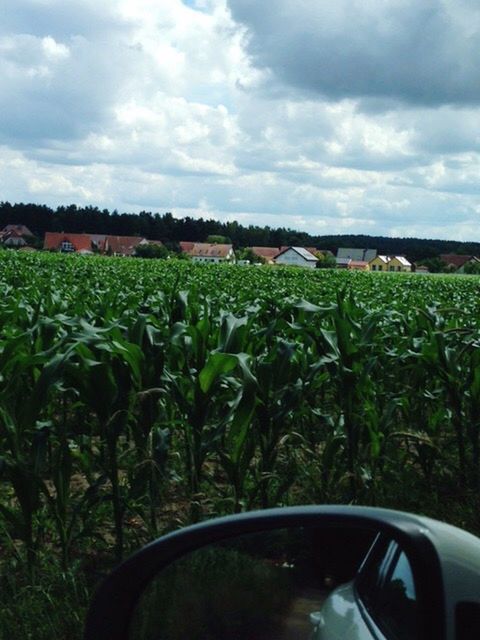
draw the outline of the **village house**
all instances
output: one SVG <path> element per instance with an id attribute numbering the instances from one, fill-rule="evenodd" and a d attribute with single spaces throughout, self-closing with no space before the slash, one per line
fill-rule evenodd
<path id="1" fill-rule="evenodd" d="M 225 244 L 203 243 L 181 241 L 179 244 L 181 251 L 189 255 L 194 262 L 212 263 L 225 262 L 235 262 L 235 255 L 232 244 Z"/>
<path id="2" fill-rule="evenodd" d="M 428 274 L 429 272 L 429 270 L 427 266 L 415 264 L 415 273 L 420 274 Z"/>
<path id="3" fill-rule="evenodd" d="M 355 248 L 338 248 L 336 258 L 337 268 L 347 268 L 352 260 L 357 263 L 362 262 L 366 262 L 368 263 L 377 256 L 377 249 Z"/>
<path id="4" fill-rule="evenodd" d="M 374 271 L 387 271 L 387 267 L 389 258 L 385 255 L 378 255 L 368 262 L 368 266 L 369 270 Z"/>
<path id="5" fill-rule="evenodd" d="M 403 256 L 396 256 L 378 255 L 369 262 L 368 265 L 369 270 L 373 271 L 394 272 L 411 272 L 412 266 L 410 262 Z"/>
<path id="6" fill-rule="evenodd" d="M 44 240 L 44 250 L 57 251 L 67 253 L 92 254 L 97 251 L 102 253 L 106 236 L 97 234 L 72 233 L 56 232 L 46 232 Z"/>
<path id="7" fill-rule="evenodd" d="M 153 241 L 148 241 L 147 239 L 135 236 L 115 236 L 107 235 L 105 238 L 103 248 L 103 252 L 108 255 L 117 256 L 134 256 L 136 247 L 149 244 Z"/>
<path id="8" fill-rule="evenodd" d="M 97 253 L 105 254 L 115 256 L 135 256 L 136 247 L 147 244 L 163 244 L 158 241 L 150 241 L 144 238 L 135 236 L 115 236 L 103 234 L 97 234 L 46 232 L 44 242 L 44 249 L 52 251 L 57 251 L 65 253 L 76 253 L 86 255 Z"/>
<path id="9" fill-rule="evenodd" d="M 369 263 L 365 261 L 351 260 L 347 263 L 347 268 L 351 270 L 358 270 L 365 271 L 369 270 Z"/>
<path id="10" fill-rule="evenodd" d="M 412 272 L 412 264 L 403 256 L 391 256 L 388 263 L 388 271 L 401 272 Z"/>
<path id="11" fill-rule="evenodd" d="M 480 262 L 479 258 L 475 256 L 471 255 L 447 254 L 441 254 L 439 257 L 440 259 L 449 269 L 458 273 L 465 273 L 465 266 L 468 264 L 476 263 Z"/>
<path id="12" fill-rule="evenodd" d="M 287 247 L 280 252 L 274 259 L 275 264 L 280 265 L 284 265 L 299 266 L 309 268 L 315 268 L 318 260 L 317 256 L 314 255 L 303 247 Z"/>
<path id="13" fill-rule="evenodd" d="M 280 253 L 281 249 L 274 247 L 268 247 L 252 246 L 247 248 L 252 251 L 252 253 L 259 257 L 263 259 L 266 264 L 274 264 L 274 258 Z"/>
<path id="14" fill-rule="evenodd" d="M 0 232 L 0 243 L 8 247 L 23 247 L 27 245 L 26 237 L 33 238 L 34 236 L 32 232 L 23 224 L 7 224 Z"/>
<path id="15" fill-rule="evenodd" d="M 348 269 L 349 266 L 353 259 L 349 258 L 338 258 L 337 256 L 336 261 L 336 268 L 341 269 Z"/>
<path id="16" fill-rule="evenodd" d="M 34 234 L 31 231 L 26 225 L 20 224 L 9 224 L 4 227 L 0 233 L 13 231 L 23 236 L 29 236 L 33 237 Z"/>
<path id="17" fill-rule="evenodd" d="M 181 252 L 188 254 L 192 251 L 196 243 L 195 242 L 185 241 L 181 241 L 180 240 L 179 245 Z"/>

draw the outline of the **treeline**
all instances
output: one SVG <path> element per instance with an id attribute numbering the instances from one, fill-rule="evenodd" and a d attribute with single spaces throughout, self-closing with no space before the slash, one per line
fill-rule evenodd
<path id="1" fill-rule="evenodd" d="M 319 236 L 284 228 L 275 228 L 252 225 L 247 227 L 235 222 L 226 222 L 188 217 L 177 219 L 170 212 L 162 214 L 143 211 L 139 214 L 113 212 L 93 206 L 79 207 L 73 204 L 52 209 L 46 205 L 0 202 L 0 228 L 13 223 L 25 224 L 36 236 L 41 237 L 48 231 L 138 236 L 175 243 L 181 240 L 204 242 L 209 235 L 219 235 L 229 238 L 235 248 L 253 246 L 311 246 L 336 252 L 338 247 L 375 248 L 382 254 L 402 254 L 414 261 L 435 257 L 443 253 L 451 253 L 480 255 L 480 243 L 410 238 L 394 238 L 379 236 L 355 235 L 337 235 Z"/>

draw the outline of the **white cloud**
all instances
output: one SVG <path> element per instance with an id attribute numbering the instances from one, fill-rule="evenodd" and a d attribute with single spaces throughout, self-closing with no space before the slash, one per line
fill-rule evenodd
<path id="1" fill-rule="evenodd" d="M 42 48 L 47 58 L 54 61 L 61 60 L 69 57 L 70 52 L 69 48 L 65 45 L 61 43 L 57 43 L 52 37 L 48 36 L 41 39 Z"/>
<path id="2" fill-rule="evenodd" d="M 418 3 L 383 0 L 325 3 L 278 1 L 282 11 L 258 11 L 260 5 L 242 0 L 106 0 L 101 3 L 91 0 L 5 0 L 5 18 L 0 25 L 0 145 L 0 181 L 3 199 L 40 201 L 53 206 L 71 201 L 130 211 L 146 209 L 275 226 L 290 226 L 315 233 L 369 233 L 478 238 L 480 150 L 478 91 L 477 6 L 465 0 Z M 413 38 L 422 24 L 431 50 Z"/>

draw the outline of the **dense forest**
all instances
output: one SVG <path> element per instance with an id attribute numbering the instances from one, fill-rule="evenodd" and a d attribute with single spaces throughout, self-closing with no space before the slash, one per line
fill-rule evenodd
<path id="1" fill-rule="evenodd" d="M 81 207 L 73 204 L 52 209 L 46 205 L 0 202 L 0 228 L 12 223 L 25 224 L 37 237 L 43 237 L 46 231 L 101 233 L 113 235 L 138 235 L 149 239 L 175 243 L 181 240 L 204 242 L 209 235 L 218 235 L 228 237 L 235 248 L 253 246 L 306 246 L 329 250 L 335 253 L 338 247 L 375 248 L 382 254 L 402 254 L 414 261 L 437 256 L 443 253 L 452 253 L 480 255 L 480 243 L 410 238 L 396 238 L 362 235 L 314 235 L 290 229 L 251 225 L 247 227 L 235 222 L 188 218 L 175 218 L 170 212 L 162 214 L 143 211 L 138 214 L 113 212 L 93 206 Z"/>

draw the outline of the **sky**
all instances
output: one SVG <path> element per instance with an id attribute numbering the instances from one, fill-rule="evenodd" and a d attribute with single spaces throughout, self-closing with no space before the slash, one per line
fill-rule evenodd
<path id="1" fill-rule="evenodd" d="M 0 200 L 56 205 L 73 203 L 130 212 L 148 211 L 261 225 L 283 226 L 318 234 L 358 234 L 424 237 L 480 241 L 480 3 L 475 0 L 274 0 L 267 3 L 253 0 L 0 0 Z"/>

